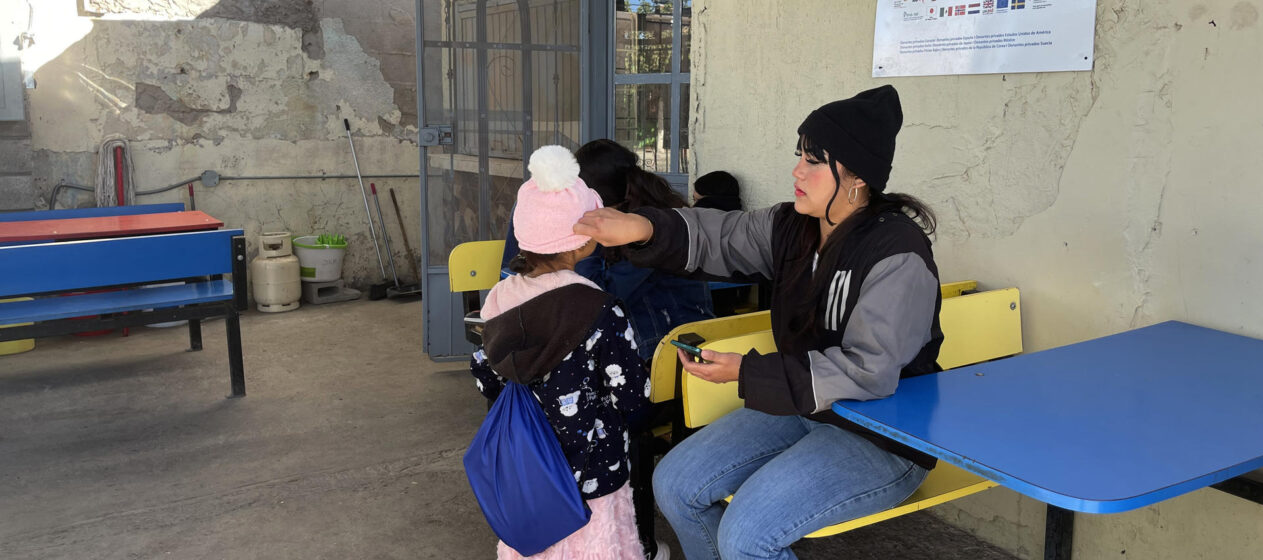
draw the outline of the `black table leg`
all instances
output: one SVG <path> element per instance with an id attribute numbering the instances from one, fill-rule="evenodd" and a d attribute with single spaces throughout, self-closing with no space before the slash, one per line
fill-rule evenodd
<path id="1" fill-rule="evenodd" d="M 227 311 L 226 322 L 227 339 L 229 355 L 231 390 L 230 398 L 236 398 L 245 396 L 245 388 L 243 358 L 240 329 L 239 313 L 231 302 L 225 305 Z"/>
<path id="2" fill-rule="evenodd" d="M 1211 485 L 1210 487 L 1259 504 L 1263 504 L 1263 482 L 1241 476 Z"/>
<path id="3" fill-rule="evenodd" d="M 190 351 L 199 351 L 203 349 L 200 323 L 200 319 L 189 319 L 188 323 L 190 343 Z"/>
<path id="4" fill-rule="evenodd" d="M 1045 545 L 1044 560 L 1071 560 L 1072 554 L 1074 515 L 1072 511 L 1067 510 L 1048 504 L 1046 514 Z"/>

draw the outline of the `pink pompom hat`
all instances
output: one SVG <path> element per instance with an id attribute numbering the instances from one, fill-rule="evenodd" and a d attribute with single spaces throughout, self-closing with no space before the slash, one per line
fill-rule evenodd
<path id="1" fill-rule="evenodd" d="M 579 177 L 579 166 L 573 154 L 562 146 L 550 145 L 539 148 L 531 155 L 528 166 L 531 176 L 519 189 L 513 219 L 515 235 L 522 250 L 538 254 L 556 254 L 578 249 L 590 241 L 591 237 L 574 234 L 572 229 L 585 212 L 603 207 L 599 194 L 588 186 Z"/>

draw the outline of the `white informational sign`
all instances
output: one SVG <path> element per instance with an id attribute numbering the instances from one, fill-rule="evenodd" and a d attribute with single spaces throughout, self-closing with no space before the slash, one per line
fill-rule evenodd
<path id="1" fill-rule="evenodd" d="M 876 16 L 872 76 L 878 77 L 1034 72 L 1091 70 L 1093 61 L 1095 10 L 1095 0 L 879 0 Z"/>

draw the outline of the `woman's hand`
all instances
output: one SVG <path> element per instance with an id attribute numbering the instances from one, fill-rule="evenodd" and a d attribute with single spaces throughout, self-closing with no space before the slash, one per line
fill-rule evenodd
<path id="1" fill-rule="evenodd" d="M 714 383 L 726 383 L 738 380 L 743 355 L 736 353 L 723 353 L 704 349 L 700 352 L 702 359 L 709 363 L 700 363 L 692 361 L 692 356 L 677 348 L 677 353 L 685 371 L 701 379 Z"/>
<path id="2" fill-rule="evenodd" d="M 610 208 L 602 208 L 586 212 L 582 218 L 572 227 L 575 234 L 588 236 L 594 239 L 603 246 L 610 247 L 620 246 L 632 243 L 642 243 L 647 241 L 653 236 L 653 227 L 651 222 L 646 218 L 637 214 L 626 213 Z"/>

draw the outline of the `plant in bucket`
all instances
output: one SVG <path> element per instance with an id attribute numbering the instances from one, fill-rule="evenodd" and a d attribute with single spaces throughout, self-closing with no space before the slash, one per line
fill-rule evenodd
<path id="1" fill-rule="evenodd" d="M 343 260 L 345 255 L 347 244 L 344 236 L 331 234 L 321 234 L 296 237 L 292 240 L 295 255 L 299 260 L 301 280 L 305 282 L 331 282 L 341 278 Z"/>
<path id="2" fill-rule="evenodd" d="M 358 290 L 346 287 L 341 279 L 343 262 L 347 246 L 347 240 L 343 235 L 333 234 L 321 234 L 293 237 L 292 242 L 294 253 L 298 259 L 303 297 L 308 303 L 319 304 L 331 303 L 358 299 L 361 294 Z"/>

